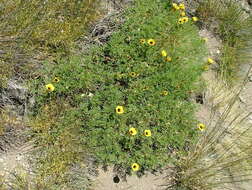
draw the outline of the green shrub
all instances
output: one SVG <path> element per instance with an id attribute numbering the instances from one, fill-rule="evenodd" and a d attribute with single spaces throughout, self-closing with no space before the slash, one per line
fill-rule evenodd
<path id="1" fill-rule="evenodd" d="M 205 51 L 204 41 L 199 38 L 197 28 L 191 20 L 183 24 L 178 24 L 179 12 L 172 10 L 171 3 L 149 0 L 138 0 L 134 6 L 124 13 L 125 23 L 120 27 L 119 31 L 114 33 L 108 43 L 102 47 L 96 47 L 90 50 L 89 54 L 82 57 L 73 57 L 66 61 L 60 61 L 56 66 L 46 66 L 40 80 L 35 81 L 34 92 L 37 96 L 37 110 L 46 103 L 60 98 L 62 103 L 67 102 L 75 108 L 73 112 L 79 112 L 73 120 L 75 127 L 80 129 L 79 137 L 84 147 L 88 149 L 97 159 L 102 164 L 117 164 L 128 170 L 133 163 L 138 163 L 141 170 L 156 169 L 165 165 L 167 161 L 172 159 L 171 155 L 167 156 L 169 150 L 183 152 L 187 145 L 195 139 L 197 132 L 196 121 L 194 117 L 195 105 L 189 101 L 190 92 L 199 89 L 196 84 L 203 70 Z M 54 84 L 55 89 L 48 89 L 52 92 L 46 92 L 45 85 L 50 83 Z M 129 134 L 129 128 L 135 128 L 138 132 L 134 136 Z M 144 136 L 144 130 L 151 130 L 151 136 Z M 118 112 L 124 111 L 121 115 L 116 112 L 116 106 L 123 106 Z M 61 80 L 56 83 L 51 82 L 56 75 Z M 67 114 L 70 110 L 65 115 L 60 117 L 63 122 L 68 120 Z M 148 45 L 149 38 L 155 40 L 155 45 Z M 161 52 L 165 50 L 168 54 L 163 57 Z M 139 42 L 145 38 L 145 42 Z M 167 60 L 170 56 L 171 60 Z"/>

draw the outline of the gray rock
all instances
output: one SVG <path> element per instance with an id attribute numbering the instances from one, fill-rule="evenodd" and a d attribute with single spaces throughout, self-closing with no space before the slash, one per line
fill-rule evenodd
<path id="1" fill-rule="evenodd" d="M 184 1 L 182 0 L 175 0 L 172 2 L 179 4 L 180 3 L 184 3 Z"/>
<path id="2" fill-rule="evenodd" d="M 246 13 L 250 13 L 251 11 L 251 7 L 248 2 L 250 1 L 246 1 L 242 0 L 244 1 L 240 1 L 240 4 L 242 8 Z"/>
<path id="3" fill-rule="evenodd" d="M 7 109 L 13 113 L 18 116 L 23 116 L 28 113 L 28 110 L 30 110 L 34 104 L 35 102 L 34 98 L 29 96 L 28 88 L 23 85 L 23 84 L 16 80 L 9 80 L 7 84 L 7 87 L 5 88 L 0 89 L 0 106 L 7 108 Z"/>
<path id="4" fill-rule="evenodd" d="M 16 99 L 19 99 L 21 101 L 25 100 L 27 95 L 27 88 L 17 83 L 17 81 L 11 80 L 8 83 L 8 88 L 7 88 L 9 92 L 10 95 Z"/>
<path id="5" fill-rule="evenodd" d="M 18 102 L 20 104 L 26 100 L 27 94 L 27 88 L 23 87 L 22 85 L 18 84 L 18 82 L 14 80 L 9 80 L 7 86 L 7 88 L 2 89 L 0 96 L 0 103 L 3 104 L 12 104 L 12 105 L 16 102 Z"/>

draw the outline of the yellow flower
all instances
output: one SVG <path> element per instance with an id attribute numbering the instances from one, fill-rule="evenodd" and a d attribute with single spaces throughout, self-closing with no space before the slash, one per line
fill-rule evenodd
<path id="1" fill-rule="evenodd" d="M 129 75 L 132 77 L 136 77 L 138 75 L 134 72 L 130 72 Z"/>
<path id="2" fill-rule="evenodd" d="M 134 136 L 135 135 L 137 134 L 137 130 L 134 128 L 130 128 L 129 131 L 130 135 Z"/>
<path id="3" fill-rule="evenodd" d="M 147 137 L 151 136 L 151 131 L 149 130 L 145 130 L 144 133 L 145 136 Z"/>
<path id="4" fill-rule="evenodd" d="M 53 82 L 57 82 L 56 83 L 60 81 L 58 77 L 55 77 L 53 80 Z"/>
<path id="5" fill-rule="evenodd" d="M 173 8 L 174 7 L 179 6 L 175 3 L 172 3 Z"/>
<path id="6" fill-rule="evenodd" d="M 143 44 L 147 41 L 144 39 L 140 39 L 140 43 Z"/>
<path id="7" fill-rule="evenodd" d="M 172 5 L 174 9 L 175 10 L 179 10 L 180 9 L 178 5 L 175 3 L 172 4 Z"/>
<path id="8" fill-rule="evenodd" d="M 131 166 L 132 170 L 134 171 L 138 171 L 140 167 L 137 163 L 133 163 Z"/>
<path id="9" fill-rule="evenodd" d="M 179 18 L 178 23 L 179 24 L 183 24 L 184 22 L 182 18 Z"/>
<path id="10" fill-rule="evenodd" d="M 208 38 L 203 38 L 203 39 L 206 43 L 208 40 Z"/>
<path id="11" fill-rule="evenodd" d="M 153 39 L 149 39 L 148 42 L 149 45 L 154 46 L 155 44 L 155 40 Z"/>
<path id="12" fill-rule="evenodd" d="M 199 123 L 197 126 L 200 131 L 204 131 L 206 127 L 205 126 L 203 123 Z"/>
<path id="13" fill-rule="evenodd" d="M 172 61 L 172 58 L 169 56 L 167 56 L 165 60 L 168 62 Z"/>
<path id="14" fill-rule="evenodd" d="M 179 9 L 181 10 L 185 10 L 185 5 L 182 3 L 179 4 Z"/>
<path id="15" fill-rule="evenodd" d="M 183 22 L 188 22 L 189 18 L 188 20 L 188 17 L 182 17 Z"/>
<path id="16" fill-rule="evenodd" d="M 183 10 L 180 14 L 181 18 L 182 17 L 186 16 L 186 14 Z"/>
<path id="17" fill-rule="evenodd" d="M 214 62 L 214 60 L 210 58 L 209 57 L 207 61 L 209 65 L 210 64 L 213 64 Z"/>
<path id="18" fill-rule="evenodd" d="M 147 86 L 146 85 L 143 89 L 144 91 L 149 90 L 149 87 Z"/>
<path id="19" fill-rule="evenodd" d="M 167 52 L 164 50 L 162 50 L 161 53 L 162 56 L 165 57 L 167 56 Z"/>
<path id="20" fill-rule="evenodd" d="M 46 90 L 50 92 L 54 91 L 55 87 L 54 88 L 53 84 L 47 84 L 46 86 Z"/>
<path id="21" fill-rule="evenodd" d="M 162 91 L 161 95 L 166 96 L 168 95 L 168 91 L 164 90 L 165 91 Z"/>
<path id="22" fill-rule="evenodd" d="M 123 106 L 117 106 L 116 109 L 116 113 L 119 114 L 123 114 L 124 113 L 124 109 Z"/>
<path id="23" fill-rule="evenodd" d="M 194 22 L 198 21 L 198 18 L 196 17 L 192 17 L 192 19 Z"/>

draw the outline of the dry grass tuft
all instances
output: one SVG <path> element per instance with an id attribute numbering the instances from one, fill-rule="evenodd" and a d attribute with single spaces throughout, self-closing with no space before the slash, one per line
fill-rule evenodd
<path id="1" fill-rule="evenodd" d="M 197 13 L 204 24 L 207 27 L 220 37 L 222 41 L 221 57 L 218 61 L 219 67 L 219 74 L 230 84 L 235 84 L 235 79 L 239 78 L 237 71 L 240 65 L 245 64 L 251 63 L 252 59 L 251 53 L 252 49 L 252 16 L 245 13 L 237 2 L 232 0 L 225 0 L 221 1 L 217 0 L 207 0 L 201 2 L 197 10 Z"/>
<path id="2" fill-rule="evenodd" d="M 228 104 L 222 106 L 218 105 L 219 97 L 215 95 L 213 99 L 215 103 L 211 108 L 211 115 L 207 124 L 206 123 L 207 129 L 202 135 L 197 143 L 192 146 L 187 156 L 185 157 L 180 157 L 178 163 L 175 167 L 174 177 L 170 179 L 168 189 L 175 189 L 202 190 L 208 190 L 216 188 L 223 189 L 231 189 L 242 182 L 246 182 L 252 180 L 252 174 L 251 149 L 252 145 L 251 136 L 252 138 L 251 123 L 248 119 L 252 114 L 252 112 L 241 111 L 238 101 L 239 99 L 239 95 L 247 81 L 248 75 L 247 73 L 246 79 L 243 84 L 233 92 L 232 91 L 233 96 L 228 98 Z M 218 110 L 221 110 L 221 114 L 218 116 Z"/>

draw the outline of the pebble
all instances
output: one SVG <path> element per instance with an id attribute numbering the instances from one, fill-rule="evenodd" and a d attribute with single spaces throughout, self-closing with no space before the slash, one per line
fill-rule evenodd
<path id="1" fill-rule="evenodd" d="M 252 125 L 252 116 L 249 117 L 249 121 Z"/>
<path id="2" fill-rule="evenodd" d="M 93 97 L 95 95 L 91 93 L 88 94 L 89 97 Z"/>
<path id="3" fill-rule="evenodd" d="M 249 2 L 244 1 L 240 1 L 240 4 L 242 8 L 246 13 L 250 13 L 251 9 L 250 4 L 249 6 Z"/>
<path id="4" fill-rule="evenodd" d="M 18 161 L 19 161 L 23 158 L 21 156 L 17 156 L 16 159 Z"/>
<path id="5" fill-rule="evenodd" d="M 252 82 L 252 76 L 250 76 L 249 79 L 250 82 Z"/>

